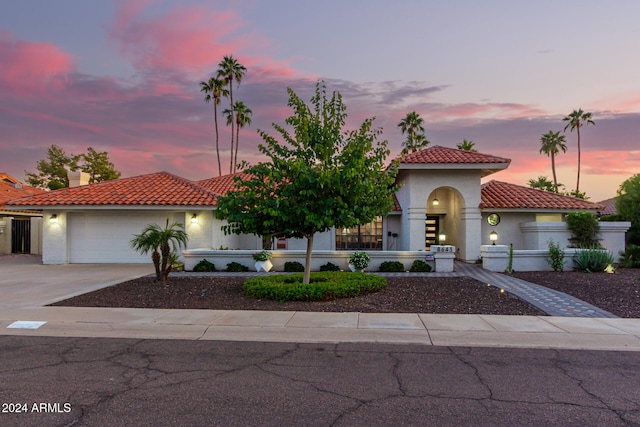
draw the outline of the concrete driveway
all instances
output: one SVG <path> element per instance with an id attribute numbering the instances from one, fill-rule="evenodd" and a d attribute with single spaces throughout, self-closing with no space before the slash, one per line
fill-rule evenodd
<path id="1" fill-rule="evenodd" d="M 152 264 L 88 264 L 42 265 L 40 256 L 26 255 L 5 255 L 0 257 L 0 309 L 38 307 L 134 278 L 154 273 Z"/>

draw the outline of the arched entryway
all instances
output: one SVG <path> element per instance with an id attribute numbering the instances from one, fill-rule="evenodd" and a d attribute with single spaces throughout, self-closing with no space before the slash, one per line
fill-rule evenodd
<path id="1" fill-rule="evenodd" d="M 452 187 L 446 186 L 442 186 L 433 190 L 429 195 L 426 201 L 425 212 L 425 250 L 429 250 L 429 246 L 439 244 L 452 245 L 458 247 L 464 244 L 464 233 L 461 232 L 462 227 L 461 220 L 461 213 L 464 208 L 464 198 L 458 190 Z"/>

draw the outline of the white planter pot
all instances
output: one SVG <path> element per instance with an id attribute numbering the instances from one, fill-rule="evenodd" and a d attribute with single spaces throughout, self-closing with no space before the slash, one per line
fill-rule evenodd
<path id="1" fill-rule="evenodd" d="M 352 272 L 364 272 L 364 269 L 357 269 L 354 265 L 350 264 L 349 263 L 349 267 Z"/>
<path id="2" fill-rule="evenodd" d="M 255 262 L 254 266 L 257 272 L 263 271 L 265 272 L 269 272 L 273 267 L 273 265 L 270 260 L 266 260 L 268 261 L 259 261 Z"/>

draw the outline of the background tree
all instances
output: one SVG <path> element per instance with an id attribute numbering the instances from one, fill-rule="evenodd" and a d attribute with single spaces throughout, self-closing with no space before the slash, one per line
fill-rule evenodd
<path id="1" fill-rule="evenodd" d="M 224 86 L 224 81 L 213 77 L 211 77 L 208 82 L 200 81 L 201 91 L 205 93 L 205 102 L 209 103 L 211 101 L 213 102 L 215 133 L 215 139 L 216 151 L 219 174 L 221 177 L 221 164 L 219 148 L 219 134 L 217 118 L 217 106 L 220 104 L 222 96 L 228 96 L 229 94 L 228 90 Z"/>
<path id="2" fill-rule="evenodd" d="M 457 144 L 457 146 L 456 146 L 458 149 L 473 152 L 477 152 L 477 151 L 474 147 L 475 143 L 472 141 L 467 141 L 465 138 L 462 143 Z"/>
<path id="3" fill-rule="evenodd" d="M 173 261 L 177 258 L 177 250 L 182 247 L 186 247 L 188 240 L 188 236 L 183 230 L 183 225 L 176 222 L 170 223 L 168 217 L 164 229 L 156 224 L 147 225 L 140 234 L 134 236 L 130 243 L 133 249 L 145 255 L 150 252 L 152 253 L 152 259 L 156 273 L 156 280 L 164 284 L 167 280 L 172 268 Z"/>
<path id="4" fill-rule="evenodd" d="M 555 163 L 555 156 L 561 151 L 566 153 L 567 149 L 565 142 L 565 135 L 560 135 L 560 132 L 554 132 L 550 130 L 548 133 L 542 135 L 540 140 L 541 144 L 540 152 L 550 156 L 552 165 L 553 183 L 553 191 L 557 193 L 558 191 L 558 187 Z"/>
<path id="5" fill-rule="evenodd" d="M 246 72 L 246 67 L 238 63 L 238 61 L 231 55 L 228 56 L 224 56 L 223 60 L 219 63 L 218 68 L 217 77 L 223 80 L 224 84 L 228 85 L 229 89 L 231 120 L 231 124 L 232 128 L 231 133 L 230 168 L 230 173 L 233 173 L 234 161 L 234 134 L 235 120 L 233 94 L 233 81 L 235 80 L 239 86 Z"/>
<path id="6" fill-rule="evenodd" d="M 65 188 L 69 186 L 69 182 L 67 172 L 78 165 L 73 164 L 73 157 L 66 154 L 62 148 L 56 145 L 51 145 L 47 150 L 47 158 L 43 160 L 38 160 L 36 168 L 38 172 L 34 173 L 25 171 L 25 179 L 28 184 L 34 187 L 51 190 L 56 190 L 61 188 Z"/>
<path id="7" fill-rule="evenodd" d="M 554 183 L 549 180 L 547 176 L 540 176 L 536 179 L 529 179 L 528 184 L 530 188 L 538 189 L 551 192 L 554 192 Z"/>
<path id="8" fill-rule="evenodd" d="M 38 161 L 36 166 L 37 172 L 35 173 L 25 171 L 25 181 L 30 185 L 39 188 L 53 190 L 69 187 L 68 172 L 80 170 L 90 175 L 90 183 L 100 182 L 119 178 L 121 176 L 120 172 L 116 171 L 113 163 L 109 161 L 107 152 L 99 152 L 88 146 L 87 153 L 76 155 L 67 155 L 62 148 L 56 145 L 51 145 L 47 150 L 47 159 Z"/>
<path id="9" fill-rule="evenodd" d="M 618 214 L 623 220 L 631 222 L 631 227 L 626 234 L 626 240 L 628 245 L 640 245 L 640 174 L 636 174 L 622 183 L 617 191 L 616 208 Z"/>
<path id="10" fill-rule="evenodd" d="M 580 182 L 581 158 L 580 132 L 580 128 L 590 124 L 595 126 L 595 123 L 592 119 L 592 113 L 583 111 L 582 109 L 577 109 L 562 119 L 563 121 L 567 122 L 564 131 L 566 131 L 568 127 L 571 132 L 575 129 L 577 133 L 578 161 L 577 179 L 576 190 L 575 188 L 576 194 L 580 194 L 579 186 Z"/>
<path id="11" fill-rule="evenodd" d="M 236 133 L 235 154 L 233 157 L 233 173 L 235 173 L 238 165 L 237 158 L 239 143 L 239 133 L 240 129 L 247 125 L 251 125 L 252 110 L 247 107 L 242 101 L 236 101 L 233 110 L 225 109 L 223 113 L 227 119 L 227 125 L 229 125 L 233 119 L 233 114 L 235 111 L 235 125 Z"/>
<path id="12" fill-rule="evenodd" d="M 407 133 L 407 139 L 402 144 L 403 148 L 401 152 L 401 155 L 416 151 L 429 145 L 429 142 L 424 134 L 424 120 L 414 111 L 407 114 L 398 125 L 400 128 L 403 135 Z"/>
<path id="13" fill-rule="evenodd" d="M 377 217 L 388 213 L 393 207 L 392 195 L 398 189 L 395 184 L 396 164 L 386 168 L 385 160 L 389 153 L 386 141 L 376 141 L 381 131 L 372 127 L 373 119 L 366 119 L 357 130 L 343 131 L 346 115 L 346 108 L 339 93 L 335 92 L 327 99 L 325 85 L 318 82 L 309 106 L 289 88 L 289 105 L 295 113 L 284 121 L 293 128 L 293 134 L 282 125 L 272 124 L 282 139 L 282 143 L 264 131 L 258 131 L 266 144 L 260 144 L 259 150 L 271 160 L 257 164 L 246 171 L 250 178 L 244 181 L 236 177 L 237 189 L 218 198 L 217 217 L 229 221 L 224 232 L 256 234 L 262 236 L 306 238 L 307 244 L 305 269 L 303 283 L 309 283 L 314 234 L 336 227 L 350 227 L 370 222 Z"/>

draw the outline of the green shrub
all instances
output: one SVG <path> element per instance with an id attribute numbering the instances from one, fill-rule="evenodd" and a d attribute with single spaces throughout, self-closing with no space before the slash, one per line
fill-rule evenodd
<path id="1" fill-rule="evenodd" d="M 216 271 L 215 266 L 214 264 L 210 262 L 205 259 L 203 259 L 195 265 L 193 269 L 194 272 L 214 272 Z"/>
<path id="2" fill-rule="evenodd" d="M 557 272 L 564 270 L 565 257 L 565 253 L 563 249 L 561 249 L 560 244 L 555 242 L 551 239 L 549 239 L 548 244 L 549 256 L 547 259 L 547 261 L 553 270 Z"/>
<path id="3" fill-rule="evenodd" d="M 340 267 L 330 262 L 327 262 L 327 263 L 321 266 L 320 269 L 321 272 L 326 271 L 340 271 Z"/>
<path id="4" fill-rule="evenodd" d="M 599 240 L 597 236 L 600 230 L 600 226 L 597 217 L 592 213 L 585 211 L 567 213 L 566 220 L 568 228 L 572 235 L 573 236 L 569 239 L 573 247 L 582 248 L 591 248 L 600 247 Z"/>
<path id="5" fill-rule="evenodd" d="M 385 261 L 381 263 L 379 271 L 384 272 L 402 272 L 406 271 L 404 266 L 401 262 L 397 261 Z"/>
<path id="6" fill-rule="evenodd" d="M 640 267 L 640 245 L 627 245 L 626 250 L 620 252 L 620 264 L 625 267 L 630 268 L 636 268 Z"/>
<path id="7" fill-rule="evenodd" d="M 232 262 L 227 264 L 226 272 L 246 272 L 250 270 L 247 266 L 240 264 L 236 262 Z"/>
<path id="8" fill-rule="evenodd" d="M 299 262 L 295 261 L 289 261 L 284 263 L 284 271 L 287 272 L 304 272 L 304 265 Z"/>
<path id="9" fill-rule="evenodd" d="M 422 260 L 417 260 L 413 261 L 412 265 L 409 271 L 412 272 L 430 272 L 432 271 L 432 267 L 426 262 Z"/>
<path id="10" fill-rule="evenodd" d="M 366 269 L 370 261 L 370 257 L 366 252 L 362 251 L 355 251 L 348 259 L 348 263 L 353 266 L 358 270 L 362 270 Z"/>
<path id="11" fill-rule="evenodd" d="M 253 259 L 258 262 L 264 262 L 269 260 L 273 257 L 271 252 L 266 250 L 263 250 L 253 255 Z"/>
<path id="12" fill-rule="evenodd" d="M 613 257 L 610 252 L 602 249 L 594 248 L 582 250 L 575 255 L 573 259 L 574 265 L 574 270 L 585 272 L 603 272 L 606 270 L 612 269 L 613 261 Z"/>
<path id="13" fill-rule="evenodd" d="M 325 301 L 340 298 L 355 297 L 367 293 L 378 291 L 386 286 L 386 279 L 380 276 L 362 273 L 334 272 L 312 272 L 309 285 L 302 285 L 303 274 L 259 276 L 245 281 L 243 285 L 243 294 L 249 297 L 269 299 L 281 302 L 298 300 L 305 301 Z"/>

